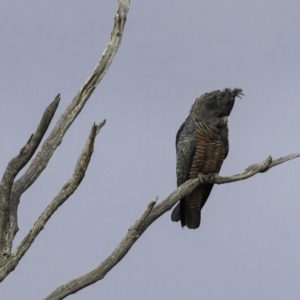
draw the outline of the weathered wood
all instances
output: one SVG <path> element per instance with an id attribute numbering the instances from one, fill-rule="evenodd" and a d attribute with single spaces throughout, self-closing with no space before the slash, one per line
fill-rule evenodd
<path id="1" fill-rule="evenodd" d="M 92 74 L 85 82 L 59 119 L 38 153 L 34 158 L 25 172 L 18 180 L 14 182 L 16 176 L 22 167 L 29 161 L 37 147 L 29 146 L 36 142 L 37 136 L 33 135 L 21 152 L 19 156 L 11 161 L 4 175 L 0 188 L 0 281 L 4 279 L 7 275 L 8 270 L 12 271 L 15 268 L 7 268 L 7 261 L 11 255 L 11 250 L 14 238 L 18 230 L 17 216 L 18 206 L 22 195 L 37 179 L 46 167 L 56 149 L 61 143 L 65 134 L 103 78 L 110 66 L 120 46 L 122 39 L 130 3 L 130 0 L 119 0 L 119 6 L 114 19 L 114 26 L 108 44 L 96 66 Z M 59 96 L 56 99 L 58 105 Z"/>
<path id="2" fill-rule="evenodd" d="M 270 155 L 264 162 L 252 165 L 246 169 L 243 173 L 226 177 L 222 177 L 217 174 L 213 174 L 207 175 L 199 174 L 199 178 L 191 179 L 187 181 L 170 194 L 166 199 L 159 204 L 155 206 L 157 201 L 157 197 L 149 203 L 146 209 L 142 215 L 129 230 L 118 246 L 115 249 L 100 265 L 93 270 L 64 284 L 57 288 L 48 296 L 43 300 L 60 300 L 104 278 L 107 273 L 120 261 L 121 261 L 134 244 L 139 238 L 153 222 L 169 210 L 182 198 L 188 195 L 198 186 L 204 184 L 210 184 L 214 183 L 219 184 L 223 184 L 246 179 L 260 172 L 264 172 L 277 165 L 300 156 L 300 153 L 297 153 L 274 160 L 273 162 Z"/>
<path id="3" fill-rule="evenodd" d="M 25 146 L 20 151 L 18 155 L 9 162 L 2 179 L 0 187 L 0 266 L 4 260 L 5 261 L 10 254 L 14 237 L 18 230 L 17 219 L 17 213 L 11 201 L 11 192 L 13 188 L 14 181 L 17 175 L 29 161 L 31 159 L 45 134 L 53 118 L 60 101 L 60 97 L 58 94 L 52 103 L 47 107 L 37 128 L 35 133 L 31 135 Z"/>
<path id="4" fill-rule="evenodd" d="M 57 195 L 43 212 L 35 223 L 33 227 L 25 237 L 17 248 L 1 266 L 0 271 L 0 282 L 4 280 L 4 279 L 9 273 L 15 269 L 21 259 L 30 247 L 47 222 L 60 206 L 73 194 L 80 184 L 84 177 L 94 150 L 94 143 L 96 136 L 104 125 L 105 124 L 105 120 L 98 125 L 94 124 L 92 128 L 87 141 L 78 160 L 74 171 L 72 176 Z"/>

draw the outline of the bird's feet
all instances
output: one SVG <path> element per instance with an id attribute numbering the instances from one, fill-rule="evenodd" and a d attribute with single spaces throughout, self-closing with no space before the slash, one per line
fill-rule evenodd
<path id="1" fill-rule="evenodd" d="M 215 175 L 214 173 L 206 174 L 199 173 L 198 176 L 198 177 L 200 181 L 200 183 L 210 183 L 214 181 L 214 177 Z"/>

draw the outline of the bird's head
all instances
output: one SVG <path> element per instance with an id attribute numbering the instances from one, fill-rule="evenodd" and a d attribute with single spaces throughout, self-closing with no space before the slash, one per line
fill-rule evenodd
<path id="1" fill-rule="evenodd" d="M 194 115 L 198 120 L 205 121 L 213 122 L 213 123 L 221 125 L 227 123 L 227 118 L 230 114 L 235 102 L 235 96 L 240 98 L 243 94 L 242 89 L 234 88 L 236 89 L 229 89 L 227 88 L 222 91 L 219 90 L 204 94 L 200 98 L 196 99 L 191 111 L 192 115 Z"/>

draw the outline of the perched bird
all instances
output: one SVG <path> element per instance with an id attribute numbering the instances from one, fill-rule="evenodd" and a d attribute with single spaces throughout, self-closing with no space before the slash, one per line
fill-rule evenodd
<path id="1" fill-rule="evenodd" d="M 227 121 L 233 107 L 235 100 L 235 96 L 240 98 L 243 94 L 241 88 L 229 89 L 227 88 L 222 91 L 219 90 L 207 93 L 196 99 L 192 107 L 189 115 L 178 131 L 176 137 L 176 145 L 177 163 L 176 167 L 177 177 L 177 186 L 179 186 L 189 179 L 197 177 L 199 173 L 207 174 L 214 173 L 219 173 L 222 164 L 228 153 L 229 146 L 228 139 L 228 130 Z M 200 226 L 201 216 L 201 210 L 207 201 L 214 184 L 206 184 L 198 187 L 188 196 L 180 200 L 180 201 L 174 209 L 171 216 L 172 221 L 181 221 L 182 227 L 186 226 L 191 229 L 195 229 Z"/>

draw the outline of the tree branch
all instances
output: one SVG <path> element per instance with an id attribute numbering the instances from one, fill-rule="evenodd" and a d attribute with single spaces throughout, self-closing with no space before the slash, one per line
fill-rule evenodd
<path id="1" fill-rule="evenodd" d="M 72 176 L 57 195 L 43 212 L 35 223 L 33 227 L 25 237 L 16 250 L 4 263 L 3 265 L 0 265 L 0 282 L 4 280 L 7 275 L 14 270 L 23 256 L 31 246 L 35 239 L 44 227 L 47 222 L 55 212 L 75 191 L 83 179 L 84 177 L 94 150 L 94 143 L 96 136 L 105 124 L 106 120 L 105 120 L 98 125 L 94 124 L 92 128 L 87 141 L 78 160 L 74 171 Z"/>
<path id="2" fill-rule="evenodd" d="M 97 268 L 90 272 L 82 276 L 72 280 L 63 285 L 59 287 L 47 297 L 43 300 L 54 300 L 63 299 L 69 295 L 73 294 L 82 289 L 104 278 L 107 273 L 125 256 L 132 246 L 140 236 L 139 229 L 141 225 L 149 215 L 154 207 L 159 197 L 155 197 L 148 205 L 145 211 L 142 215 L 128 231 L 128 232 L 119 245 L 106 260 L 103 261 Z"/>
<path id="3" fill-rule="evenodd" d="M 121 3 L 115 16 L 114 27 L 108 44 L 102 56 L 98 62 L 91 76 L 86 81 L 60 118 L 49 136 L 43 145 L 42 149 L 35 158 L 24 175 L 16 182 L 14 190 L 20 193 L 20 189 L 23 193 L 29 186 L 31 186 L 47 165 L 56 148 L 60 145 L 65 134 L 68 129 L 80 112 L 106 73 L 112 62 L 119 48 L 122 38 L 127 15 L 128 8 Z"/>
<path id="4" fill-rule="evenodd" d="M 149 217 L 147 218 L 142 226 L 143 233 L 153 222 L 167 211 L 171 209 L 179 200 L 185 197 L 191 193 L 195 188 L 201 184 L 223 184 L 247 179 L 259 173 L 263 173 L 276 166 L 280 164 L 296 158 L 300 156 L 300 153 L 285 156 L 275 160 L 272 160 L 271 156 L 268 156 L 265 161 L 260 163 L 254 164 L 245 169 L 243 173 L 226 177 L 219 176 L 218 174 L 211 174 L 209 175 L 199 174 L 199 178 L 191 179 L 187 181 L 173 192 L 172 194 L 154 208 Z"/>
<path id="5" fill-rule="evenodd" d="M 199 174 L 199 178 L 192 179 L 188 180 L 167 197 L 166 199 L 156 206 L 155 207 L 158 197 L 151 201 L 142 215 L 128 231 L 126 235 L 117 247 L 98 267 L 82 276 L 73 279 L 57 288 L 43 300 L 60 300 L 104 278 L 107 273 L 124 257 L 134 244 L 144 232 L 152 223 L 176 204 L 176 202 L 190 194 L 197 186 L 210 183 L 223 184 L 246 179 L 260 172 L 264 172 L 277 165 L 300 156 L 300 153 L 297 153 L 283 157 L 273 161 L 270 155 L 265 161 L 249 166 L 243 173 L 227 177 L 222 177 L 217 174 L 211 174 L 207 175 Z"/>
<path id="6" fill-rule="evenodd" d="M 10 254 L 13 239 L 15 235 L 10 229 L 12 223 L 16 221 L 16 229 L 17 227 L 17 216 L 13 204 L 10 200 L 11 192 L 13 187 L 13 183 L 17 175 L 33 156 L 35 152 L 46 132 L 53 118 L 60 101 L 60 97 L 58 94 L 52 103 L 47 107 L 37 128 L 35 133 L 31 135 L 25 146 L 20 151 L 20 153 L 9 162 L 2 179 L 0 187 L 0 264 Z"/>
<path id="7" fill-rule="evenodd" d="M 94 70 L 91 76 L 88 78 L 60 118 L 50 134 L 43 144 L 41 149 L 35 157 L 24 174 L 14 183 L 12 192 L 10 198 L 12 208 L 10 213 L 11 215 L 9 239 L 9 246 L 6 250 L 8 256 L 11 250 L 11 246 L 15 235 L 18 230 L 17 219 L 17 211 L 21 196 L 37 179 L 46 167 L 54 152 L 61 143 L 66 132 L 81 111 L 93 92 L 101 81 L 109 68 L 118 50 L 122 40 L 125 25 L 130 2 L 129 0 L 120 0 L 118 9 L 114 19 L 114 25 L 109 42 Z M 3 211 L 6 219 L 8 218 L 8 212 L 4 210 L 0 207 L 0 211 Z"/>

